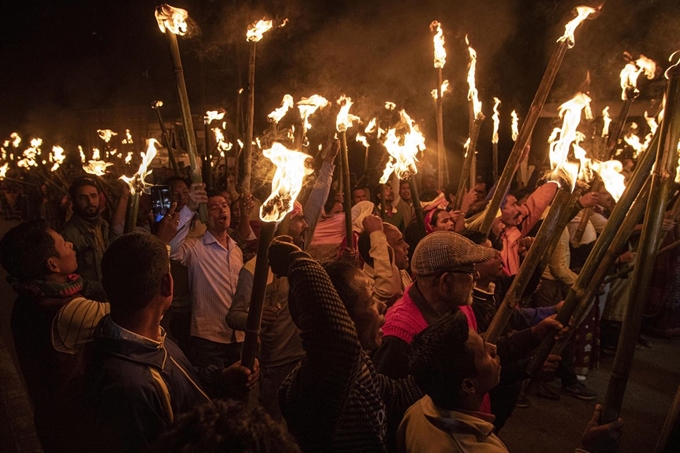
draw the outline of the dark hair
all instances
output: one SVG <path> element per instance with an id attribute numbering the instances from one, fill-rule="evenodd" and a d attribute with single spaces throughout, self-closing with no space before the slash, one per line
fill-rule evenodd
<path id="1" fill-rule="evenodd" d="M 9 230 L 0 241 L 0 262 L 9 275 L 22 281 L 27 281 L 35 279 L 42 280 L 48 273 L 48 268 L 46 263 L 49 258 L 59 256 L 55 248 L 55 242 L 53 238 L 48 232 L 48 226 L 46 220 L 40 219 L 22 223 Z"/>
<path id="2" fill-rule="evenodd" d="M 436 225 L 438 218 L 439 213 L 443 212 L 447 212 L 445 209 L 435 208 L 435 210 L 432 215 L 429 222 L 432 227 L 436 226 Z"/>
<path id="3" fill-rule="evenodd" d="M 213 189 L 209 189 L 207 192 L 207 196 L 208 198 L 217 197 L 217 196 L 222 197 L 222 196 L 221 192 Z"/>
<path id="4" fill-rule="evenodd" d="M 145 308 L 158 292 L 162 280 L 169 271 L 169 261 L 168 252 L 165 244 L 154 235 L 140 233 L 131 233 L 124 235 L 113 241 L 106 251 L 102 259 L 101 268 L 103 277 L 102 284 L 109 298 L 112 309 L 121 309 L 127 311 L 136 311 Z"/>
<path id="5" fill-rule="evenodd" d="M 456 408 L 460 401 L 460 390 L 463 379 L 476 374 L 473 355 L 466 345 L 469 335 L 469 329 L 466 316 L 460 310 L 456 309 L 416 336 L 412 344 L 409 360 L 410 373 L 414 378 L 418 386 L 429 396 L 437 406 L 449 410 Z"/>
<path id="6" fill-rule="evenodd" d="M 96 183 L 93 179 L 87 176 L 82 176 L 73 181 L 73 182 L 69 188 L 69 194 L 72 200 L 76 199 L 78 189 L 85 186 L 90 186 L 94 187 L 99 194 L 99 188 Z"/>
<path id="7" fill-rule="evenodd" d="M 426 191 L 421 194 L 420 195 L 420 200 L 423 202 L 429 202 L 434 200 L 439 196 L 439 192 L 435 191 Z"/>
<path id="8" fill-rule="evenodd" d="M 445 193 L 446 200 L 448 203 L 450 195 L 457 195 L 457 186 L 452 185 L 454 184 L 451 184 L 447 185 L 444 191 Z"/>
<path id="9" fill-rule="evenodd" d="M 172 183 L 176 182 L 180 182 L 184 183 L 189 189 L 190 185 L 189 182 L 185 179 L 179 176 L 170 176 L 163 181 L 163 185 L 167 185 L 168 186 L 172 185 Z"/>
<path id="10" fill-rule="evenodd" d="M 465 237 L 469 239 L 473 242 L 478 245 L 482 245 L 486 239 L 489 239 L 492 244 L 492 247 L 497 250 L 502 250 L 502 242 L 494 237 L 487 237 L 479 231 L 475 230 L 464 229 L 460 234 Z"/>
<path id="11" fill-rule="evenodd" d="M 367 230 L 362 230 L 358 237 L 358 241 L 357 245 L 359 253 L 365 263 L 372 267 L 374 266 L 374 262 L 373 258 L 369 254 L 371 246 L 370 239 L 370 234 Z"/>
<path id="12" fill-rule="evenodd" d="M 214 400 L 208 403 L 203 404 L 178 417 L 173 427 L 164 433 L 152 448 L 150 452 L 190 452 L 213 453 L 233 452 L 238 453 L 297 453 L 301 451 L 286 430 L 272 419 L 260 405 L 249 410 L 244 403 L 231 400 Z"/>
<path id="13" fill-rule="evenodd" d="M 347 262 L 339 261 L 331 261 L 323 265 L 335 289 L 346 308 L 351 318 L 354 319 L 354 314 L 356 310 L 356 303 L 359 298 L 355 279 L 358 273 L 363 272 L 354 265 Z"/>

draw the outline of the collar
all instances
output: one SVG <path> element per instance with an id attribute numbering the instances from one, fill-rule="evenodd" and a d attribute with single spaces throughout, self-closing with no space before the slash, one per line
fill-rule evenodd
<path id="1" fill-rule="evenodd" d="M 409 295 L 411 299 L 416 306 L 420 311 L 429 326 L 435 323 L 444 316 L 441 314 L 434 309 L 425 298 L 420 291 L 418 287 L 418 282 L 416 281 L 409 290 Z"/>
<path id="2" fill-rule="evenodd" d="M 206 245 L 217 244 L 224 248 L 224 247 L 215 237 L 209 230 L 206 230 L 202 238 L 202 242 Z M 230 250 L 234 242 L 227 232 L 227 245 L 226 250 Z"/>
<path id="3" fill-rule="evenodd" d="M 422 411 L 425 417 L 434 425 L 445 430 L 456 433 L 464 432 L 473 433 L 482 439 L 492 435 L 494 428 L 493 423 L 495 416 L 491 414 L 487 414 L 476 411 L 456 410 L 447 410 L 436 406 L 429 396 L 425 395 L 419 402 Z"/>
<path id="4" fill-rule="evenodd" d="M 104 325 L 107 335 L 112 338 L 130 341 L 158 349 L 163 348 L 166 335 L 165 330 L 159 325 L 160 341 L 157 341 L 128 330 L 120 326 L 113 321 L 109 315 L 107 321 Z"/>

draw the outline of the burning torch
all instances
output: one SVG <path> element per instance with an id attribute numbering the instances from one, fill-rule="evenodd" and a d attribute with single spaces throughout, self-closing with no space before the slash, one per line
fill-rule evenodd
<path id="1" fill-rule="evenodd" d="M 119 178 L 129 185 L 130 194 L 125 219 L 124 232 L 129 233 L 134 231 L 137 221 L 139 206 L 139 199 L 141 192 L 145 190 L 146 184 L 145 179 L 147 175 L 151 174 L 152 170 L 148 170 L 150 165 L 157 153 L 156 145 L 158 142 L 154 139 L 148 139 L 146 152 L 141 153 L 142 161 L 137 172 L 131 178 L 124 175 Z"/>
<path id="2" fill-rule="evenodd" d="M 437 147 L 438 188 L 444 187 L 444 175 L 446 172 L 446 182 L 448 185 L 448 166 L 445 162 L 445 152 L 443 130 L 443 92 L 442 88 L 443 84 L 443 77 L 442 70 L 446 62 L 446 51 L 444 47 L 445 41 L 441 24 L 437 21 L 433 21 L 430 25 L 430 31 L 435 34 L 433 38 L 434 48 L 434 67 L 437 71 L 437 88 L 436 107 L 437 113 L 436 117 L 437 131 Z"/>
<path id="3" fill-rule="evenodd" d="M 342 178 L 344 189 L 344 201 L 345 221 L 347 244 L 347 248 L 354 249 L 351 211 L 351 195 L 350 176 L 347 141 L 346 134 L 347 129 L 351 127 L 354 121 L 359 120 L 359 118 L 349 113 L 350 108 L 353 104 L 352 99 L 343 95 L 337 101 L 341 108 L 336 119 L 336 130 L 340 133 L 341 145 Z"/>

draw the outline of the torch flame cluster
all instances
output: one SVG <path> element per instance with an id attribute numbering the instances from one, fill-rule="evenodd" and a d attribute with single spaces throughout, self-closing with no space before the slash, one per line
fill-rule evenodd
<path id="1" fill-rule="evenodd" d="M 263 150 L 263 155 L 272 161 L 276 166 L 276 170 L 272 180 L 272 193 L 262 205 L 260 209 L 260 217 L 263 222 L 279 222 L 293 209 L 294 203 L 302 188 L 303 179 L 313 171 L 305 163 L 311 157 L 304 153 L 288 149 L 280 143 L 274 142 L 271 148 Z"/>
<path id="2" fill-rule="evenodd" d="M 167 30 L 176 35 L 184 36 L 188 29 L 187 21 L 188 17 L 188 12 L 184 9 L 173 7 L 167 4 L 163 4 L 156 8 L 155 15 L 160 31 L 164 33 Z"/>
<path id="3" fill-rule="evenodd" d="M 572 48 L 575 44 L 575 39 L 574 34 L 577 27 L 590 15 L 597 12 L 597 9 L 585 6 L 579 6 L 575 8 L 576 12 L 576 17 L 569 22 L 565 26 L 565 31 L 564 35 L 559 38 L 556 42 L 566 42 L 569 48 Z"/>
<path id="4" fill-rule="evenodd" d="M 389 153 L 390 157 L 380 181 L 381 184 L 386 183 L 393 171 L 400 180 L 405 180 L 417 173 L 417 155 L 419 151 L 425 150 L 425 138 L 416 124 L 404 110 L 400 110 L 400 122 L 394 127 L 389 129 L 384 136 L 383 144 Z"/>
<path id="5" fill-rule="evenodd" d="M 132 177 L 128 177 L 124 175 L 119 178 L 127 183 L 130 189 L 130 193 L 133 195 L 144 190 L 146 186 L 145 178 L 153 172 L 148 168 L 158 152 L 156 146 L 159 143 L 154 139 L 147 139 L 147 151 L 141 153 L 142 161 L 137 172 Z"/>

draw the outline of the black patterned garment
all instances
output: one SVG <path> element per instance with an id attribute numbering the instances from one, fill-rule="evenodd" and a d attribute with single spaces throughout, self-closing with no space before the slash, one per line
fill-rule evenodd
<path id="1" fill-rule="evenodd" d="M 290 287 L 289 302 L 293 318 L 300 329 L 306 355 L 282 385 L 279 392 L 280 406 L 289 428 L 305 452 L 382 452 L 387 450 L 388 425 L 398 425 L 406 409 L 423 395 L 411 378 L 395 381 L 376 373 L 372 363 L 361 347 L 354 324 L 323 268 L 302 251 L 291 265 L 288 277 Z"/>

